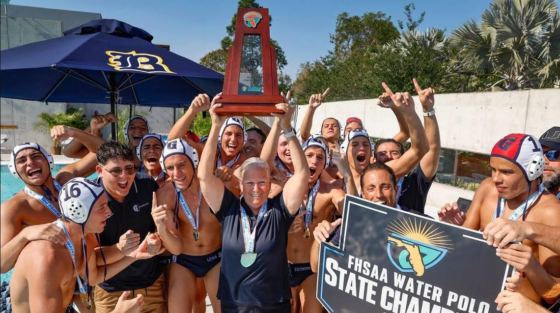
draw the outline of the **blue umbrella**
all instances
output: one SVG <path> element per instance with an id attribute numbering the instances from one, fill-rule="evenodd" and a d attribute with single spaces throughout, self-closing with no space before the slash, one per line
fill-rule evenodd
<path id="1" fill-rule="evenodd" d="M 0 96 L 8 98 L 52 102 L 110 103 L 112 112 L 116 114 L 116 103 L 167 107 L 184 107 L 183 103 L 189 103 L 198 93 L 206 93 L 213 96 L 222 90 L 223 75 L 151 43 L 152 37 L 148 32 L 117 20 L 102 19 L 95 20 L 65 32 L 65 36 L 1 51 L 1 71 Z M 112 124 L 113 139 L 116 135 L 116 125 Z"/>

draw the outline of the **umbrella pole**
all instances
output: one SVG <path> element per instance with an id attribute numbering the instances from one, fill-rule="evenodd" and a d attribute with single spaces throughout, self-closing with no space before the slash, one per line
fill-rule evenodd
<path id="1" fill-rule="evenodd" d="M 118 116 L 117 109 L 117 92 L 116 90 L 117 88 L 116 73 L 110 71 L 109 76 L 110 92 L 111 112 L 115 117 Z M 118 140 L 117 135 L 117 122 L 111 124 L 112 134 L 112 140 Z"/>

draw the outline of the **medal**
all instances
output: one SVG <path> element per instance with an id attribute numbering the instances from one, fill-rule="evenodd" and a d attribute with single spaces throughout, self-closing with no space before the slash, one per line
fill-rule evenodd
<path id="1" fill-rule="evenodd" d="M 193 228 L 193 237 L 195 241 L 198 241 L 199 237 L 199 211 L 202 199 L 202 194 L 200 189 L 199 191 L 199 202 L 198 206 L 196 210 L 196 214 L 193 218 L 193 215 L 185 199 L 181 190 L 180 189 L 176 189 L 178 200 L 186 216 L 191 224 Z"/>
<path id="2" fill-rule="evenodd" d="M 196 228 L 193 232 L 193 237 L 195 241 L 198 241 L 199 237 L 199 232 Z"/>
<path id="3" fill-rule="evenodd" d="M 308 239 L 310 238 L 310 231 L 308 227 L 306 227 L 304 233 L 305 238 Z"/>
<path id="4" fill-rule="evenodd" d="M 80 297 L 82 302 L 85 307 L 89 310 L 92 308 L 92 302 L 90 298 L 87 294 L 80 293 Z"/>
<path id="5" fill-rule="evenodd" d="M 313 211 L 314 201 L 317 195 L 320 184 L 320 183 L 319 179 L 317 181 L 314 186 L 314 187 L 309 189 L 307 207 L 307 212 L 305 216 L 304 222 L 305 226 L 304 231 L 304 236 L 307 240 L 308 239 L 310 238 L 310 234 L 309 225 L 311 224 L 313 217 Z M 301 213 L 303 210 L 303 206 L 300 206 L 299 212 Z"/>
<path id="6" fill-rule="evenodd" d="M 257 253 L 246 253 L 248 252 L 241 254 L 241 265 L 246 268 L 250 267 L 256 261 Z"/>

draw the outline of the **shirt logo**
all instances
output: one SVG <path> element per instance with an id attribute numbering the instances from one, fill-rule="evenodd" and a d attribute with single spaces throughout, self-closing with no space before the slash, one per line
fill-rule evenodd
<path id="1" fill-rule="evenodd" d="M 119 71 L 128 71 L 146 73 L 164 73 L 177 74 L 168 68 L 168 66 L 163 63 L 163 59 L 159 56 L 145 53 L 138 53 L 135 51 L 126 52 L 114 51 L 106 51 L 105 53 L 109 56 L 108 65 Z"/>
<path id="2" fill-rule="evenodd" d="M 145 203 L 141 205 L 135 204 L 133 206 L 133 210 L 136 212 L 140 212 L 140 209 L 148 205 L 149 205 L 149 203 Z"/>

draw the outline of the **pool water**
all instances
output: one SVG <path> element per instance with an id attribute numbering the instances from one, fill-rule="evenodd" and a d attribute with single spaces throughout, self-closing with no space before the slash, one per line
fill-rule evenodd
<path id="1" fill-rule="evenodd" d="M 10 172 L 7 165 L 0 165 L 0 202 L 2 203 L 8 200 L 13 197 L 16 193 L 20 192 L 25 186 L 22 180 L 15 178 Z M 61 168 L 65 166 L 64 164 L 55 164 L 55 167 L 53 171 L 53 176 L 55 176 Z M 1 281 L 9 281 L 11 275 L 11 271 L 5 274 L 1 274 Z M 97 173 L 95 173 L 87 178 L 92 179 L 97 178 Z"/>

